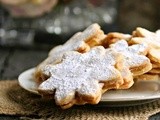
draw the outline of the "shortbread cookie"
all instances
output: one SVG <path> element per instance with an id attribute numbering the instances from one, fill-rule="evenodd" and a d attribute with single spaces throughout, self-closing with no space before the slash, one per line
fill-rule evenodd
<path id="1" fill-rule="evenodd" d="M 157 36 L 160 36 L 160 29 L 155 32 Z"/>
<path id="2" fill-rule="evenodd" d="M 123 39 L 127 41 L 130 39 L 131 39 L 132 36 L 129 34 L 125 34 L 117 32 L 112 32 L 107 34 L 105 39 L 104 40 L 102 44 L 105 48 L 109 47 L 109 45 L 114 43 L 118 41 Z"/>
<path id="3" fill-rule="evenodd" d="M 39 93 L 43 95 L 48 95 L 48 94 L 53 96 L 55 100 L 57 105 L 60 105 L 63 109 L 68 108 L 75 104 L 83 104 L 85 103 L 96 104 L 100 101 L 102 92 L 102 88 L 104 90 L 120 88 L 118 87 L 123 84 L 123 80 L 121 76 L 121 74 L 115 67 L 118 61 L 122 58 L 121 54 L 118 53 L 113 50 L 109 49 L 105 49 L 101 46 L 97 46 L 99 47 L 95 47 L 88 52 L 83 54 L 75 51 L 66 52 L 63 56 L 61 62 L 55 65 L 46 65 L 43 71 L 49 77 L 45 82 L 41 83 L 38 89 Z"/>
<path id="4" fill-rule="evenodd" d="M 81 33 L 76 34 L 76 35 L 67 41 L 64 45 L 60 45 L 54 48 L 49 52 L 49 56 L 51 56 L 55 54 L 71 50 L 75 50 L 81 52 L 81 53 L 89 51 L 88 46 L 92 47 L 98 45 L 99 45 L 103 42 L 102 41 L 105 37 L 104 32 L 101 30 L 99 25 L 95 23 L 91 25 L 87 28 Z"/>
<path id="5" fill-rule="evenodd" d="M 155 74 L 160 74 L 160 68 L 155 68 L 151 69 L 148 73 Z"/>
<path id="6" fill-rule="evenodd" d="M 138 80 L 138 81 L 141 80 L 160 80 L 160 76 L 156 74 L 147 74 L 149 73 L 141 75 L 140 76 L 136 76 L 134 79 L 135 81 Z"/>
<path id="7" fill-rule="evenodd" d="M 148 45 L 144 44 L 138 44 L 130 46 L 128 46 L 127 42 L 125 40 L 121 40 L 115 43 L 116 44 L 111 44 L 110 47 L 111 48 L 115 50 L 123 55 L 124 55 L 125 58 L 125 62 L 127 66 L 128 66 L 133 74 L 133 76 L 136 76 L 141 75 L 147 72 L 152 69 L 152 64 L 151 64 L 149 59 L 145 56 L 143 55 L 146 54 L 149 49 L 148 50 Z"/>
<path id="8" fill-rule="evenodd" d="M 101 30 L 99 25 L 95 23 L 96 24 L 93 24 L 87 28 L 82 32 L 79 32 L 77 33 L 72 37 L 64 44 L 53 48 L 49 53 L 49 55 L 47 59 L 45 60 L 40 64 L 39 65 L 36 70 L 35 77 L 35 78 L 37 82 L 41 82 L 46 79 L 43 78 L 46 78 L 44 74 L 42 72 L 43 67 L 48 64 L 55 64 L 60 61 L 64 52 L 69 51 L 73 51 L 71 50 L 77 51 L 83 53 L 89 51 L 91 47 L 96 46 L 102 44 L 102 41 L 105 37 L 104 32 Z"/>
<path id="9" fill-rule="evenodd" d="M 151 49 L 148 53 L 148 57 L 150 60 L 160 64 L 160 49 Z"/>
<path id="10" fill-rule="evenodd" d="M 47 77 L 46 75 L 42 73 L 42 69 L 48 64 L 55 64 L 59 62 L 60 61 L 63 54 L 65 52 L 70 50 L 70 48 L 67 49 L 69 50 L 64 50 L 62 49 L 61 51 L 61 47 L 64 45 L 60 45 L 52 49 L 53 51 L 55 48 L 54 55 L 53 53 L 49 56 L 42 62 L 37 66 L 34 74 L 34 77 L 37 83 L 40 83 L 48 78 Z M 70 38 L 68 44 L 71 42 L 72 43 L 71 41 L 76 39 L 81 33 L 82 32 L 79 32 L 77 33 Z M 87 44 L 86 44 L 83 45 L 86 47 L 84 47 L 87 52 L 90 48 Z"/>
<path id="11" fill-rule="evenodd" d="M 116 89 L 127 89 L 131 87 L 134 83 L 133 78 L 133 76 L 129 68 L 127 67 L 129 66 L 126 66 L 124 57 L 123 60 L 122 58 L 123 62 L 120 62 L 121 66 L 120 68 L 120 66 L 116 68 L 120 71 L 120 72 L 124 82 L 123 83 L 119 88 Z"/>
<path id="12" fill-rule="evenodd" d="M 154 69 L 155 68 L 160 68 L 160 66 L 156 65 L 157 64 L 152 64 L 152 68 Z"/>
<path id="13" fill-rule="evenodd" d="M 156 49 L 160 49 L 160 44 L 159 43 L 160 41 L 158 41 L 151 37 L 152 38 L 147 38 L 143 37 L 145 38 L 141 37 L 133 37 L 129 42 L 129 44 L 136 44 L 145 43 L 149 45 L 151 46 L 149 47 Z"/>
<path id="14" fill-rule="evenodd" d="M 160 64 L 160 55 L 159 57 L 160 51 L 160 32 L 159 32 L 160 30 L 158 30 L 154 33 L 155 32 L 151 32 L 143 28 L 138 27 L 134 32 L 133 36 L 134 36 L 129 42 L 129 43 L 134 44 L 141 43 L 145 43 L 149 45 L 150 47 L 150 49 L 147 56 L 148 56 L 148 58 L 152 61 L 150 62 L 154 62 Z M 154 66 L 155 68 L 155 65 Z"/>
<path id="15" fill-rule="evenodd" d="M 147 37 L 154 36 L 154 33 L 149 31 L 150 30 L 144 29 L 146 28 L 137 27 L 135 31 L 134 30 L 132 34 L 134 38 L 135 37 Z"/>
<path id="16" fill-rule="evenodd" d="M 159 63 L 152 61 L 151 62 L 152 64 L 152 68 L 160 68 L 160 63 Z"/>
<path id="17" fill-rule="evenodd" d="M 138 27 L 134 32 L 133 36 L 135 36 L 128 42 L 131 44 L 144 43 L 149 44 L 149 46 L 153 48 L 160 49 L 160 33 L 158 31 L 154 33 L 147 30 L 143 28 Z"/>
<path id="18" fill-rule="evenodd" d="M 38 17 L 44 15 L 46 13 L 52 12 L 50 11 L 54 9 L 53 8 L 57 5 L 58 1 L 59 0 L 0 0 L 0 4 L 7 9 L 10 14 L 15 17 L 26 18 L 31 17 L 29 18 L 35 17 L 33 18 Z"/>

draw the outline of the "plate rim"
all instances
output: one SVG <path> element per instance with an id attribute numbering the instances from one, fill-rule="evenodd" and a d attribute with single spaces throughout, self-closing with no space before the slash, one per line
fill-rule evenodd
<path id="1" fill-rule="evenodd" d="M 100 102 L 120 102 L 135 101 L 141 101 L 148 100 L 159 99 L 160 97 L 160 92 L 159 95 L 157 95 L 150 97 L 142 97 L 138 99 L 134 98 L 127 98 L 129 99 L 124 98 L 123 100 L 123 98 L 116 100 L 118 99 L 106 99 L 104 100 L 102 96 L 102 100 L 101 98 Z M 22 72 L 18 77 L 18 82 L 21 87 L 26 90 L 30 92 L 35 94 L 40 95 L 38 92 L 39 91 L 28 89 L 30 88 L 26 88 L 22 83 L 23 79 L 22 81 L 22 77 L 27 73 L 31 73 L 30 74 L 34 72 L 35 68 L 35 67 L 28 69 Z M 32 81 L 34 82 L 33 78 Z"/>
<path id="2" fill-rule="evenodd" d="M 23 79 L 22 81 L 21 77 L 28 72 L 34 71 L 35 69 L 35 67 L 28 69 L 22 72 L 18 77 L 18 82 L 21 87 L 27 91 L 28 91 L 35 94 L 40 95 L 38 92 L 39 91 L 29 89 L 25 87 L 22 83 Z M 33 82 L 34 82 L 34 81 L 33 80 Z"/>

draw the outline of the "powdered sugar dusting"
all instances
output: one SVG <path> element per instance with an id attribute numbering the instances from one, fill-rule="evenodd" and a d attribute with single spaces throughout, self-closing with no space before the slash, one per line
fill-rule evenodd
<path id="1" fill-rule="evenodd" d="M 82 32 L 79 32 L 72 36 L 64 45 L 60 45 L 56 47 L 53 48 L 49 53 L 49 54 L 48 58 L 44 61 L 43 62 L 43 63 L 39 65 L 39 69 L 41 70 L 45 65 L 49 64 L 53 64 L 57 62 L 58 61 L 60 61 L 63 55 L 66 51 L 70 51 L 74 50 L 76 51 L 80 48 L 86 46 L 88 46 L 85 42 L 90 38 L 96 35 L 98 31 L 102 31 L 101 30 L 99 25 L 95 23 L 96 24 L 93 24 L 91 25 Z"/>
<path id="2" fill-rule="evenodd" d="M 148 49 L 148 45 L 146 43 L 142 43 L 142 44 L 133 45 L 129 47 L 130 52 L 140 54 L 144 54 L 144 52 Z"/>
<path id="3" fill-rule="evenodd" d="M 160 36 L 153 36 L 155 37 L 151 36 L 149 37 L 148 35 L 148 37 L 144 37 L 144 43 L 146 43 L 156 48 L 160 49 Z"/>
<path id="4" fill-rule="evenodd" d="M 50 76 L 50 78 L 41 84 L 39 87 L 40 90 L 52 90 L 52 91 L 56 90 L 55 97 L 56 102 L 61 103 L 59 102 L 68 96 L 68 95 L 72 95 L 73 98 L 75 94 L 75 92 L 77 92 L 82 95 L 87 95 L 92 97 L 96 96 L 96 93 L 101 91 L 101 88 L 99 82 L 111 80 L 115 79 L 120 76 L 120 72 L 114 67 L 117 61 L 117 57 L 119 54 L 110 49 L 106 49 L 106 50 L 101 46 L 92 49 L 88 52 L 83 54 L 73 51 L 65 53 L 65 54 L 62 59 L 62 63 L 61 63 L 54 65 L 47 65 L 44 70 L 44 73 Z"/>
<path id="5" fill-rule="evenodd" d="M 145 56 L 143 55 L 139 55 L 148 49 L 148 46 L 147 45 L 142 43 L 143 44 L 138 44 L 130 46 L 128 46 L 127 42 L 125 40 L 121 40 L 115 43 L 116 44 L 111 44 L 110 47 L 118 52 L 120 52 L 125 58 L 125 62 L 128 67 L 129 65 L 129 68 L 131 68 L 139 66 L 145 62 L 147 61 L 148 63 L 149 59 Z"/>
<path id="6" fill-rule="evenodd" d="M 49 56 L 55 56 L 56 54 L 56 58 L 59 54 L 60 52 L 61 54 L 61 56 L 64 52 L 72 50 L 77 50 L 81 47 L 82 47 L 86 44 L 85 42 L 90 38 L 96 35 L 97 33 L 97 31 L 101 31 L 100 28 L 100 26 L 99 25 L 95 23 L 95 24 L 90 25 L 89 27 L 82 32 L 77 33 L 71 38 L 63 45 L 58 46 L 54 48 L 50 51 Z"/>
<path id="7" fill-rule="evenodd" d="M 144 39 L 142 40 L 144 44 L 145 43 L 153 47 L 160 49 L 160 30 L 158 30 L 154 33 L 155 32 L 151 32 L 143 28 L 137 28 L 137 31 L 144 37 L 140 39 Z"/>

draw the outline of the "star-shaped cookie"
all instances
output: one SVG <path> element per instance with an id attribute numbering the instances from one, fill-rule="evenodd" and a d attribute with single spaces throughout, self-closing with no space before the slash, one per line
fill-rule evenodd
<path id="1" fill-rule="evenodd" d="M 47 65 L 44 70 L 43 72 L 49 77 L 47 80 L 40 84 L 38 90 L 42 95 L 51 94 L 54 98 L 57 104 L 61 106 L 62 108 L 66 108 L 70 107 L 74 104 L 88 103 L 95 104 L 99 102 L 101 97 L 102 92 L 102 88 L 105 92 L 105 90 L 113 88 L 119 88 L 119 86 L 123 84 L 123 80 L 120 72 L 116 69 L 116 65 L 118 62 L 123 56 L 120 54 L 111 49 L 106 49 L 102 46 L 98 46 L 91 49 L 89 52 L 85 53 L 79 53 L 75 51 L 66 52 L 63 56 L 61 62 L 55 65 Z"/>
<path id="2" fill-rule="evenodd" d="M 125 57 L 125 62 L 126 64 L 129 68 L 133 74 L 133 76 L 136 76 L 141 75 L 145 73 L 150 70 L 151 70 L 152 66 L 149 59 L 143 54 L 146 54 L 149 49 L 148 50 L 148 45 L 144 43 L 128 46 L 128 42 L 127 44 L 126 40 L 121 40 L 115 43 L 116 44 L 111 44 L 110 47 L 111 48 L 120 53 Z"/>
<path id="3" fill-rule="evenodd" d="M 105 36 L 104 32 L 103 32 L 98 24 L 95 23 L 86 28 L 83 32 L 79 32 L 74 35 L 67 41 L 63 45 L 59 45 L 53 48 L 49 53 L 48 57 L 41 63 L 37 66 L 36 70 L 35 75 L 34 75 L 37 82 L 42 82 L 46 78 L 44 74 L 42 73 L 42 69 L 43 69 L 45 65 L 50 64 L 55 64 L 60 61 L 60 60 L 65 52 L 68 51 L 77 51 L 81 53 L 83 53 L 89 51 L 91 47 L 95 46 L 100 45 L 102 41 L 105 37 Z"/>

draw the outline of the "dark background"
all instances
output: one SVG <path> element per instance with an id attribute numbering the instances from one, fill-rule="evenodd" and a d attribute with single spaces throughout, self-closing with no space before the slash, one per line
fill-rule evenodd
<path id="1" fill-rule="evenodd" d="M 119 1 L 117 0 L 117 15 L 112 24 L 101 24 L 102 28 L 105 32 L 106 33 L 110 32 L 115 31 L 126 33 L 130 33 L 138 27 L 143 27 L 149 30 L 154 31 L 155 31 L 160 28 L 160 1 L 158 0 L 133 0 L 135 1 L 129 0 L 121 0 Z M 62 34 L 63 35 L 50 34 L 46 32 L 39 30 L 35 30 L 35 33 L 34 38 L 32 42 L 28 44 L 27 42 L 25 45 L 25 41 L 23 42 L 24 41 L 19 42 L 19 40 L 14 40 L 11 42 L 6 42 L 5 44 L 0 42 L 0 47 L 1 46 L 4 47 L 15 46 L 31 48 L 30 47 L 38 48 L 42 48 L 40 49 L 46 48 L 50 49 L 52 44 L 61 44 L 68 40 L 76 31 L 74 33 Z M 1 5 L 0 7 L 0 26 L 4 23 L 8 15 L 8 13 Z M 27 30 L 23 29 L 18 29 L 23 33 L 20 33 L 25 35 L 25 30 L 27 33 Z M 0 38 L 0 41 L 2 40 L 1 36 Z M 20 21 L 17 22 L 20 23 Z"/>

